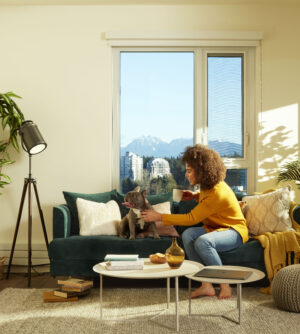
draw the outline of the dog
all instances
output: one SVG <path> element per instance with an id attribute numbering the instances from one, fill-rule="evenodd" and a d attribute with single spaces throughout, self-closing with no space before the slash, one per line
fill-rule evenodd
<path id="1" fill-rule="evenodd" d="M 122 238 L 129 238 L 129 240 L 134 240 L 137 233 L 147 230 L 151 228 L 153 233 L 154 239 L 160 239 L 160 238 L 157 232 L 155 222 L 145 222 L 141 219 L 140 212 L 146 209 L 152 209 L 152 207 L 146 198 L 146 190 L 141 191 L 139 186 L 134 189 L 134 190 L 127 193 L 122 204 L 131 209 L 130 210 L 129 213 L 123 218 L 117 227 L 118 235 Z"/>

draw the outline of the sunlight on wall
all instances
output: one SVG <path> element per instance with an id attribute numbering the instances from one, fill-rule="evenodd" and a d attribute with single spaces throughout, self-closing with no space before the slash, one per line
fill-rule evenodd
<path id="1" fill-rule="evenodd" d="M 258 140 L 259 154 L 258 159 L 259 163 L 258 168 L 258 180 L 261 189 L 261 183 L 268 183 L 268 186 L 275 186 L 279 168 L 281 167 L 287 162 L 297 159 L 299 155 L 298 140 L 298 117 L 299 108 L 298 104 L 293 104 L 282 107 L 265 111 L 261 113 L 259 125 L 259 136 Z M 263 187 L 264 189 L 266 184 Z"/>

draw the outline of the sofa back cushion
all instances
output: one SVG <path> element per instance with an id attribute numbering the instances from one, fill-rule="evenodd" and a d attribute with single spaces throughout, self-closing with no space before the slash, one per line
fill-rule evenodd
<path id="1" fill-rule="evenodd" d="M 67 204 L 70 211 L 71 218 L 71 222 L 70 235 L 79 235 L 79 225 L 78 212 L 76 202 L 77 198 L 81 198 L 90 201 L 106 203 L 111 200 L 111 196 L 116 193 L 116 190 L 111 190 L 113 191 L 98 193 L 91 194 L 77 193 L 73 192 L 63 191 L 63 194 Z"/>

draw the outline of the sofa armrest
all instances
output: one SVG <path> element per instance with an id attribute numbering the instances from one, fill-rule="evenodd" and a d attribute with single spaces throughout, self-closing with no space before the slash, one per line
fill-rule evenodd
<path id="1" fill-rule="evenodd" d="M 65 238 L 70 236 L 71 219 L 69 207 L 65 204 L 62 204 L 57 206 L 53 207 L 53 238 Z"/>
<path id="2" fill-rule="evenodd" d="M 292 204 L 290 211 L 290 215 L 292 219 L 293 223 L 298 223 L 296 224 L 300 225 L 300 205 L 296 204 L 294 204 L 293 206 Z"/>

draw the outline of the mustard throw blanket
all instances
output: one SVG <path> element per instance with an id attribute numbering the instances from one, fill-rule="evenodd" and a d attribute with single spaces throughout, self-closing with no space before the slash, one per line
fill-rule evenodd
<path id="1" fill-rule="evenodd" d="M 300 225 L 292 219 L 293 227 L 297 232 L 291 231 L 277 232 L 273 233 L 267 232 L 262 234 L 255 237 L 254 238 L 260 241 L 261 244 L 264 249 L 264 257 L 267 274 L 270 282 L 270 286 L 266 288 L 262 288 L 260 292 L 271 294 L 271 289 L 272 281 L 277 272 L 282 268 L 286 266 L 286 258 L 288 255 L 288 265 L 292 264 L 291 263 L 291 255 L 294 251 L 294 263 L 300 263 Z M 296 206 L 291 207 L 291 214 L 293 210 Z"/>

